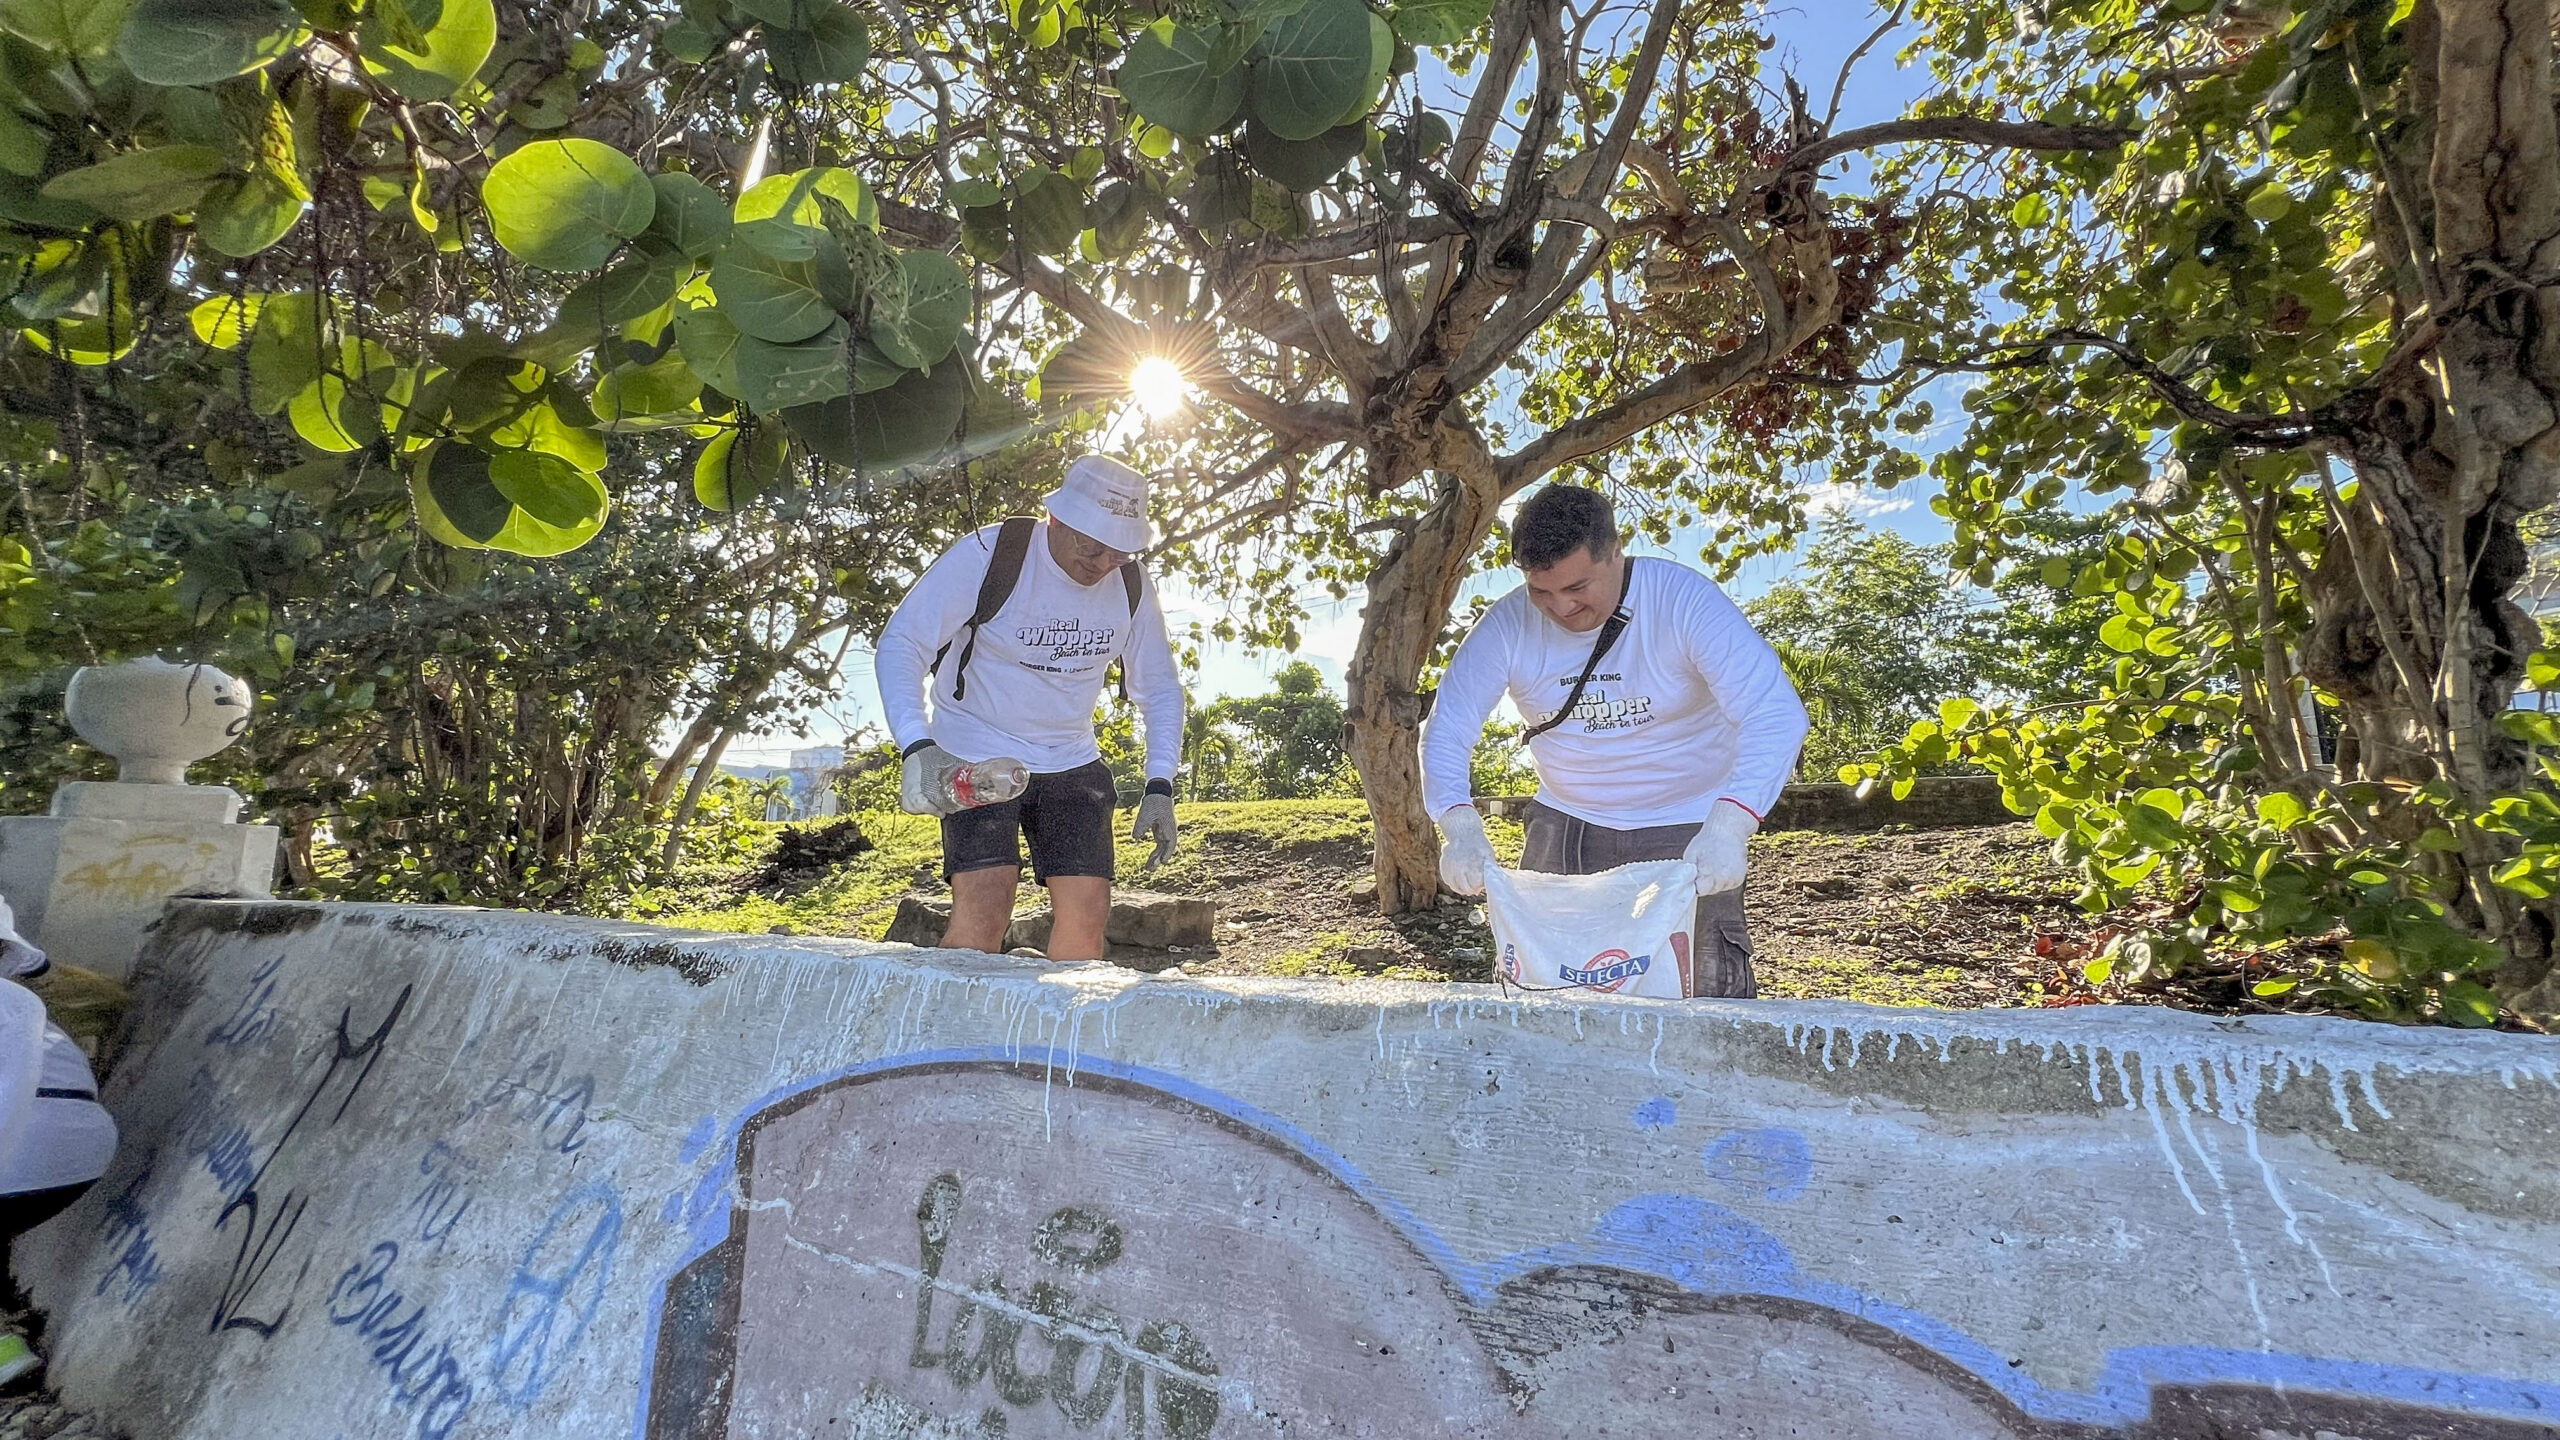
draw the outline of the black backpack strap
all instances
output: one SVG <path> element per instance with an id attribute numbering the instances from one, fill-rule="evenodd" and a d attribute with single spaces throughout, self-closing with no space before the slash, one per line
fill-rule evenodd
<path id="1" fill-rule="evenodd" d="M 953 689 L 953 699 L 965 698 L 966 669 L 974 651 L 974 643 L 979 628 L 994 618 L 1015 588 L 1038 522 L 1035 518 L 1016 516 L 1003 520 L 962 642 Z M 937 652 L 927 672 L 936 675 L 953 642 L 946 641 Z"/>
<path id="2" fill-rule="evenodd" d="M 1131 618 L 1133 622 L 1142 598 L 1144 581 L 1143 572 L 1139 561 L 1133 558 L 1123 563 L 1120 571 L 1127 597 Z M 1119 697 L 1124 703 L 1128 701 L 1127 668 L 1126 647 L 1117 661 L 1117 687 Z"/>
<path id="3" fill-rule="evenodd" d="M 1626 603 L 1632 587 L 1633 559 L 1629 556 L 1624 562 L 1621 593 L 1616 607 L 1600 629 L 1591 653 L 1561 707 L 1544 721 L 1530 727 L 1523 733 L 1520 743 L 1524 745 L 1531 739 L 1555 727 L 1571 716 L 1596 670 L 1632 619 Z"/>

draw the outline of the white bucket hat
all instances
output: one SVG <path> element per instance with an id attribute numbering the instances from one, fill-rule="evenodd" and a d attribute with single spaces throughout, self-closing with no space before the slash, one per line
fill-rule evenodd
<path id="1" fill-rule="evenodd" d="M 1154 539 L 1148 517 L 1148 483 L 1145 476 L 1115 459 L 1089 454 L 1070 463 L 1060 487 L 1046 495 L 1045 506 L 1055 519 L 1115 550 L 1133 554 L 1146 549 Z"/>

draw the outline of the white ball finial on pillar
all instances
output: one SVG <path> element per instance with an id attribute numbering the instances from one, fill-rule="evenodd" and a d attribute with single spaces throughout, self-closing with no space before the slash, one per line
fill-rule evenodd
<path id="1" fill-rule="evenodd" d="M 75 673 L 66 692 L 65 713 L 74 730 L 89 744 L 119 760 L 119 783 L 185 785 L 185 768 L 228 747 L 247 729 L 254 695 L 248 686 L 210 665 L 179 665 L 153 658 L 139 658 L 111 666 L 82 668 Z"/>
<path id="2" fill-rule="evenodd" d="M 180 895 L 267 896 L 273 875 L 279 833 L 271 826 L 239 823 L 243 798 L 227 786 L 186 784 L 186 768 L 232 745 L 248 727 L 253 695 L 249 686 L 211 666 L 140 659 L 78 670 L 65 693 L 65 714 L 80 737 L 120 762 L 115 782 L 69 781 L 57 788 L 48 816 L 0 816 L 0 893 L 16 912 L 24 934 L 56 960 L 121 980 L 129 971 L 166 899 Z"/>

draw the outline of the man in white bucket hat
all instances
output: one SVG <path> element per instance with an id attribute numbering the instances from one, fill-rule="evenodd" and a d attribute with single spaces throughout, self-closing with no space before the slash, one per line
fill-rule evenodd
<path id="1" fill-rule="evenodd" d="M 966 536 L 929 568 L 889 621 L 879 640 L 875 668 L 888 725 L 903 754 L 901 803 L 909 812 L 941 815 L 945 876 L 954 890 L 945 946 L 998 952 L 1010 921 L 1027 837 L 1034 880 L 1050 890 L 1053 922 L 1047 955 L 1052 960 L 1100 959 L 1114 868 L 1112 779 L 1099 754 L 1094 720 L 1107 669 L 1116 658 L 1144 728 L 1147 782 L 1132 838 L 1155 842 L 1151 866 L 1171 853 L 1176 835 L 1171 779 L 1179 758 L 1186 706 L 1155 588 L 1134 557 L 1152 542 L 1145 476 L 1111 458 L 1087 455 L 1069 464 L 1062 484 L 1045 498 L 1046 519 L 1015 517 Z M 1028 788 L 1012 800 L 962 809 L 949 798 L 948 776 L 962 766 L 995 759 L 1019 760 L 1032 772 Z"/>

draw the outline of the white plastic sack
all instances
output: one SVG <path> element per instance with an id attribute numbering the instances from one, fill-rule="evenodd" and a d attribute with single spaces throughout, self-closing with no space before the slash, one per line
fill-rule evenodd
<path id="1" fill-rule="evenodd" d="M 1502 972 L 1512 983 L 1530 989 L 1577 989 L 1660 998 L 1684 998 L 1690 991 L 1697 880 L 1695 867 L 1685 860 L 1639 862 L 1580 877 L 1488 868 L 1486 902 Z"/>
<path id="2" fill-rule="evenodd" d="M 32 1117 L 44 1043 L 46 1012 L 40 998 L 11 980 L 0 979 L 0 1171 L 4 1171 L 20 1144 Z"/>
<path id="3" fill-rule="evenodd" d="M 9 977 L 42 965 L 43 957 L 21 938 L 15 926 L 13 911 L 5 898 L 0 898 L 0 1168 L 14 1154 L 31 1122 L 35 1093 L 40 1081 L 47 1013 L 40 999 Z"/>

